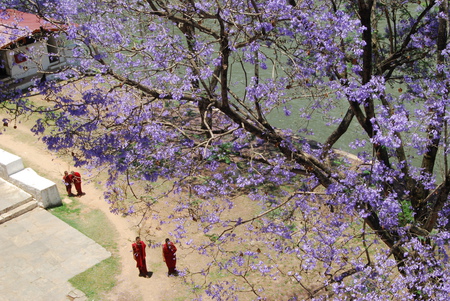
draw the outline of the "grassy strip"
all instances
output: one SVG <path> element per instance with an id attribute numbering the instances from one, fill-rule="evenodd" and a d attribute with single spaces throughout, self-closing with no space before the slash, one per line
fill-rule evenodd
<path id="1" fill-rule="evenodd" d="M 117 237 L 116 231 L 102 211 L 98 210 L 91 210 L 75 199 L 70 203 L 48 210 L 53 214 L 71 226 L 92 239 L 101 245 L 106 249 L 111 252 L 112 256 L 106 259 L 82 273 L 78 274 L 68 281 L 76 288 L 84 292 L 89 300 L 105 300 L 105 294 L 113 288 L 116 284 L 116 280 L 115 276 L 120 273 L 120 260 L 118 256 L 118 250 L 116 241 L 112 238 Z"/>

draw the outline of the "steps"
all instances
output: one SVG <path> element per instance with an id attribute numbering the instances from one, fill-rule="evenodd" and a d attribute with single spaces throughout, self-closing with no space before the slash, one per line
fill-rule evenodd
<path id="1" fill-rule="evenodd" d="M 2 224 L 15 218 L 38 207 L 38 204 L 36 200 L 32 199 L 26 203 L 14 208 L 9 210 L 4 213 L 0 214 L 0 224 Z"/>
<path id="2" fill-rule="evenodd" d="M 33 196 L 38 202 L 39 206 L 46 208 L 55 207 L 61 205 L 62 203 L 57 187 L 55 183 L 39 175 L 32 168 L 24 168 L 24 166 L 21 158 L 15 155 L 0 149 L 0 177 Z M 3 193 L 0 189 L 0 198 Z"/>
<path id="3" fill-rule="evenodd" d="M 38 202 L 33 198 L 33 196 L 10 183 L 0 178 L 0 225 L 14 218 L 32 210 L 38 206 Z"/>
<path id="4" fill-rule="evenodd" d="M 25 168 L 21 158 L 15 155 L 0 149 L 0 224 L 4 223 L 31 210 L 39 206 L 45 208 L 61 205 L 61 199 L 56 184 L 49 180 L 38 175 L 35 171 L 30 168 Z"/>

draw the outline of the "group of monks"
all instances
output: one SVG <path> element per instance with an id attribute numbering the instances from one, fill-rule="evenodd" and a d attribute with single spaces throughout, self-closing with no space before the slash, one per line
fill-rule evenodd
<path id="1" fill-rule="evenodd" d="M 139 269 L 139 277 L 149 277 L 151 276 L 147 270 L 146 261 L 146 252 L 145 250 L 146 246 L 145 242 L 140 240 L 140 237 L 136 237 L 135 241 L 132 245 L 133 253 L 133 258 L 135 259 L 137 268 Z M 162 253 L 163 259 L 168 269 L 168 276 L 172 275 L 177 276 L 178 272 L 176 269 L 176 255 L 177 249 L 175 245 L 171 242 L 169 238 L 166 238 L 164 243 L 162 247 Z M 80 173 L 71 171 L 70 175 L 66 170 L 63 177 L 63 181 L 65 185 L 68 196 L 80 196 L 86 194 L 82 192 L 81 183 L 81 177 Z M 72 194 L 72 184 L 74 185 L 77 193 L 76 195 Z"/>
<path id="2" fill-rule="evenodd" d="M 81 177 L 80 173 L 72 171 L 71 171 L 70 175 L 67 170 L 64 172 L 63 181 L 64 183 L 69 197 L 74 196 L 81 196 L 86 194 L 82 192 L 81 183 Z M 77 194 L 76 195 L 72 193 L 72 184 L 74 185 L 77 192 Z"/>
<path id="3" fill-rule="evenodd" d="M 132 245 L 133 253 L 133 258 L 135 259 L 137 268 L 139 269 L 139 277 L 149 277 L 151 276 L 147 270 L 146 261 L 146 252 L 145 250 L 146 246 L 145 242 L 140 240 L 140 237 L 136 237 L 135 241 Z M 163 259 L 168 269 L 168 276 L 172 275 L 177 276 L 178 272 L 176 269 L 176 255 L 177 249 L 175 245 L 171 242 L 169 238 L 166 238 L 164 243 L 162 247 L 162 253 Z M 80 173 L 71 171 L 70 175 L 66 170 L 63 177 L 63 181 L 65 185 L 68 196 L 80 196 L 86 194 L 82 192 L 81 183 L 81 177 Z M 72 184 L 74 185 L 77 193 L 76 195 L 72 194 Z"/>
<path id="4" fill-rule="evenodd" d="M 136 237 L 135 243 L 132 244 L 133 256 L 136 262 L 136 266 L 139 270 L 139 277 L 145 277 L 149 278 L 150 276 L 147 270 L 146 262 L 145 257 L 146 259 L 146 254 L 145 250 L 146 246 L 145 242 L 141 241 L 140 237 Z M 168 276 L 172 275 L 177 276 L 178 272 L 176 269 L 176 254 L 177 249 L 175 245 L 171 242 L 169 238 L 166 238 L 164 243 L 162 247 L 162 253 L 163 259 L 168 269 Z"/>

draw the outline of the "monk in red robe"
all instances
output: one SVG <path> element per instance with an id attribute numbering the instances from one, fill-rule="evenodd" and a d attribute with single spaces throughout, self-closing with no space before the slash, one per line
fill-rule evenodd
<path id="1" fill-rule="evenodd" d="M 82 192 L 81 183 L 81 177 L 80 173 L 72 171 L 71 173 L 72 177 L 72 180 L 74 185 L 77 192 L 77 196 L 81 196 L 85 194 Z"/>
<path id="2" fill-rule="evenodd" d="M 146 265 L 146 250 L 145 252 L 146 245 L 142 240 L 141 242 L 140 237 L 136 237 L 135 243 L 132 244 L 133 254 L 133 256 L 136 262 L 136 266 L 139 270 L 139 277 L 149 277 Z"/>
<path id="3" fill-rule="evenodd" d="M 70 174 L 66 171 L 64 171 L 63 181 L 65 185 L 66 189 L 67 192 L 69 197 L 74 196 L 74 195 L 71 190 L 73 181 L 72 180 L 72 175 Z"/>
<path id="4" fill-rule="evenodd" d="M 166 238 L 165 243 L 164 245 L 163 243 L 162 251 L 163 259 L 167 266 L 168 270 L 168 276 L 173 275 L 177 276 L 178 275 L 178 271 L 176 271 L 176 254 L 175 254 L 177 250 L 176 246 L 168 239 L 170 238 Z"/>

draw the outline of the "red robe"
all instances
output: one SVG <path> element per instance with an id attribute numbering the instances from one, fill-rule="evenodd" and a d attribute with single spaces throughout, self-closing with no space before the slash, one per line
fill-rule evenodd
<path id="1" fill-rule="evenodd" d="M 136 262 L 136 266 L 139 270 L 141 276 L 145 276 L 148 274 L 146 264 L 146 251 L 145 253 L 146 244 L 142 241 L 137 242 L 139 243 L 133 243 L 132 246 L 133 252 L 133 256 Z"/>
<path id="2" fill-rule="evenodd" d="M 72 185 L 72 175 L 68 174 L 67 176 L 65 175 L 63 176 L 63 180 L 66 187 L 66 190 L 69 196 L 71 196 L 73 195 L 71 191 Z"/>
<path id="3" fill-rule="evenodd" d="M 73 178 L 72 178 L 76 191 L 78 196 L 84 195 L 83 194 L 81 186 L 81 177 L 80 173 L 76 172 L 75 172 L 72 174 Z"/>
<path id="4" fill-rule="evenodd" d="M 163 250 L 162 248 L 164 260 L 165 261 L 168 268 L 169 275 L 176 272 L 176 254 L 177 249 L 173 243 L 169 241 L 168 243 L 163 244 Z"/>

